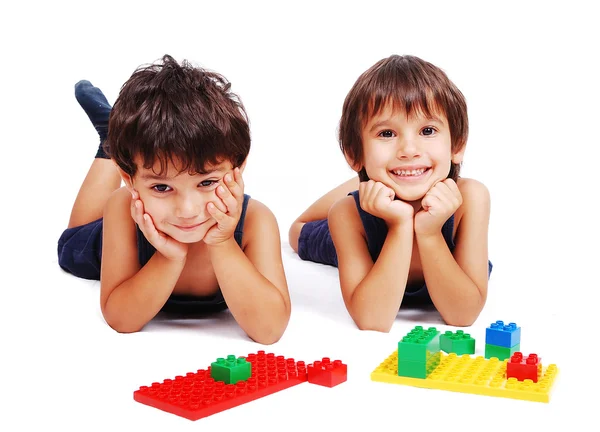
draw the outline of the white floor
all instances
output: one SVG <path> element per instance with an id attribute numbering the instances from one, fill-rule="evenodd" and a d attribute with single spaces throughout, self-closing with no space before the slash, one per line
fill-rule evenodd
<path id="1" fill-rule="evenodd" d="M 0 305 L 2 396 L 0 430 L 80 429 L 85 430 L 210 430 L 234 428 L 241 430 L 319 429 L 420 427 L 462 431 L 467 424 L 493 431 L 511 428 L 543 430 L 558 424 L 573 427 L 592 415 L 592 400 L 597 399 L 597 376 L 598 228 L 597 203 L 598 117 L 597 50 L 591 41 L 600 39 L 590 12 L 573 1 L 563 8 L 502 2 L 501 9 L 484 10 L 478 1 L 458 10 L 443 4 L 423 10 L 411 3 L 347 5 L 345 10 L 306 1 L 295 7 L 275 4 L 254 10 L 248 5 L 197 5 L 191 10 L 178 2 L 113 6 L 110 1 L 94 10 L 77 10 L 60 2 L 14 7 L 7 26 L 0 30 L 7 45 L 2 60 L 2 130 L 4 198 L 0 214 L 3 237 Z M 246 176 L 247 192 L 271 207 L 278 218 L 284 239 L 291 220 L 316 198 L 351 175 L 334 138 L 343 98 L 358 75 L 378 59 L 393 53 L 418 55 L 441 66 L 465 93 L 469 104 L 471 131 L 463 174 L 483 181 L 491 190 L 490 258 L 494 264 L 487 306 L 469 331 L 477 341 L 477 354 L 483 353 L 485 327 L 500 319 L 522 326 L 522 351 L 541 355 L 544 364 L 556 363 L 561 371 L 550 404 L 544 404 L 374 383 L 368 374 L 394 350 L 400 337 L 417 324 L 447 330 L 434 311 L 402 311 L 389 334 L 358 331 L 343 308 L 336 269 L 301 261 L 284 241 L 284 261 L 294 307 L 288 330 L 279 343 L 266 347 L 250 342 L 227 312 L 204 320 L 155 320 L 138 334 L 118 335 L 105 324 L 99 309 L 99 283 L 77 279 L 61 271 L 56 264 L 56 241 L 67 221 L 70 207 L 95 151 L 97 136 L 73 97 L 73 83 L 88 78 L 114 100 L 122 83 L 138 65 L 153 61 L 165 53 L 193 61 L 227 75 L 249 110 L 254 143 Z M 208 366 L 214 360 L 227 354 L 244 355 L 261 349 L 308 362 L 327 357 L 344 360 L 349 366 L 349 381 L 333 389 L 305 384 L 194 423 L 134 402 L 132 393 L 140 386 Z"/>

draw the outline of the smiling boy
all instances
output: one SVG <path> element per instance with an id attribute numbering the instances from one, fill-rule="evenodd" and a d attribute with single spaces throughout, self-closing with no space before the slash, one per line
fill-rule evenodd
<path id="1" fill-rule="evenodd" d="M 467 106 L 464 96 L 441 69 L 417 57 L 393 55 L 378 62 L 360 76 L 348 94 L 344 103 L 339 133 L 340 147 L 350 166 L 358 175 L 320 198 L 298 217 L 289 230 L 290 244 L 302 259 L 338 267 L 342 294 L 347 309 L 359 329 L 389 332 L 402 303 L 432 303 L 448 325 L 467 326 L 475 322 L 486 302 L 488 281 L 492 266 L 488 259 L 488 227 L 490 212 L 490 197 L 486 186 L 474 179 L 458 178 L 468 136 Z"/>
<path id="2" fill-rule="evenodd" d="M 276 219 L 265 205 L 245 194 L 242 175 L 250 148 L 249 125 L 243 105 L 223 76 L 191 65 L 184 61 L 181 65 L 166 54 L 161 62 L 137 69 L 123 87 L 113 107 L 109 105 L 101 91 L 86 80 L 79 82 L 75 88 L 76 97 L 100 135 L 99 150 L 75 201 L 68 227 L 58 241 L 59 266 L 78 277 L 101 280 L 100 299 L 102 313 L 108 325 L 119 332 L 138 332 L 162 310 L 214 312 L 228 308 L 240 327 L 256 342 L 269 345 L 280 339 L 289 321 L 291 306 L 281 255 L 280 235 Z"/>

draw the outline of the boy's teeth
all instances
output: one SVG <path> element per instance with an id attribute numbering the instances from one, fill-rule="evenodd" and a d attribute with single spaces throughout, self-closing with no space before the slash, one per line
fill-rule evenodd
<path id="1" fill-rule="evenodd" d="M 423 174 L 426 170 L 425 168 L 421 168 L 423 169 L 413 170 L 397 170 L 393 171 L 394 175 L 405 176 L 415 176 Z"/>

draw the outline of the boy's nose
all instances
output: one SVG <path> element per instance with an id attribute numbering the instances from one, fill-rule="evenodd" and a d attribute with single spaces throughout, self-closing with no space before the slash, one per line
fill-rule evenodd
<path id="1" fill-rule="evenodd" d="M 399 142 L 397 154 L 398 158 L 403 159 L 408 159 L 420 156 L 420 151 L 417 146 L 415 140 L 411 139 L 401 139 Z"/>
<path id="2" fill-rule="evenodd" d="M 194 200 L 189 197 L 184 197 L 179 199 L 177 203 L 176 213 L 176 217 L 184 219 L 195 218 L 201 213 L 200 209 L 200 205 Z"/>

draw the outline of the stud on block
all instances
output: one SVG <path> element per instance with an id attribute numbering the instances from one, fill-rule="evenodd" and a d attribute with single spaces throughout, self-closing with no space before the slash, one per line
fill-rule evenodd
<path id="1" fill-rule="evenodd" d="M 522 382 L 528 379 L 535 383 L 538 383 L 538 378 L 542 368 L 541 359 L 537 354 L 530 354 L 526 359 L 521 352 L 515 352 L 507 363 L 506 378 L 515 378 Z"/>
<path id="2" fill-rule="evenodd" d="M 235 384 L 240 381 L 244 381 L 251 377 L 251 364 L 243 357 L 238 358 L 234 355 L 228 355 L 227 358 L 218 358 L 216 362 L 211 363 L 211 377 L 216 381 L 222 381 L 228 384 Z"/>
<path id="3" fill-rule="evenodd" d="M 330 358 L 325 357 L 320 361 L 316 361 L 312 364 L 308 365 L 307 370 L 309 383 L 315 384 L 328 387 L 333 387 L 347 381 L 347 365 L 340 360 L 330 361 Z"/>
<path id="4" fill-rule="evenodd" d="M 521 343 L 521 327 L 519 327 L 514 323 L 505 324 L 503 321 L 498 320 L 490 325 L 486 330 L 486 344 L 494 345 L 509 348 Z"/>
<path id="5" fill-rule="evenodd" d="M 447 331 L 440 336 L 440 349 L 447 353 L 455 353 L 459 356 L 465 354 L 475 354 L 475 340 L 467 333 L 462 330 L 458 330 L 454 333 L 451 331 Z"/>

